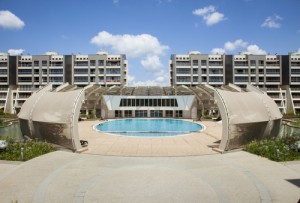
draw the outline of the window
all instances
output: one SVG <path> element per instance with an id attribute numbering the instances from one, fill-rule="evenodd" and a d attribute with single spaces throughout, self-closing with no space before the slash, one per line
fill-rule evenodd
<path id="1" fill-rule="evenodd" d="M 171 103 L 170 101 L 172 107 L 176 106 L 175 105 L 174 99 L 170 99 Z"/>
<path id="2" fill-rule="evenodd" d="M 264 82 L 264 77 L 259 77 L 259 82 Z"/>
<path id="3" fill-rule="evenodd" d="M 191 69 L 189 68 L 180 68 L 176 69 L 176 74 L 191 74 Z"/>
<path id="4" fill-rule="evenodd" d="M 48 74 L 54 74 L 52 75 L 59 74 L 57 75 L 63 74 L 63 69 L 50 69 L 49 71 L 51 72 Z"/>
<path id="5" fill-rule="evenodd" d="M 221 61 L 209 61 L 209 66 L 223 66 L 223 62 Z"/>
<path id="6" fill-rule="evenodd" d="M 143 100 L 145 101 L 145 106 L 150 106 L 148 100 L 148 99 Z"/>
<path id="7" fill-rule="evenodd" d="M 1 62 L 0 65 L 0 67 L 7 67 L 7 62 Z"/>
<path id="8" fill-rule="evenodd" d="M 193 60 L 193 66 L 198 66 L 198 60 Z"/>
<path id="9" fill-rule="evenodd" d="M 235 77 L 235 82 L 248 82 L 248 77 L 242 76 L 238 76 L 240 77 Z"/>
<path id="10" fill-rule="evenodd" d="M 278 69 L 266 69 L 266 74 L 280 74 L 280 70 Z M 291 70 L 292 72 L 293 74 L 293 69 Z"/>
<path id="11" fill-rule="evenodd" d="M 256 61 L 254 60 L 250 60 L 250 66 L 256 66 Z"/>
<path id="12" fill-rule="evenodd" d="M 99 60 L 98 63 L 99 66 L 104 66 L 104 60 Z"/>
<path id="13" fill-rule="evenodd" d="M 248 69 L 235 69 L 235 74 L 248 74 Z"/>
<path id="14" fill-rule="evenodd" d="M 96 66 L 96 61 L 94 60 L 90 60 L 90 66 Z"/>
<path id="15" fill-rule="evenodd" d="M 174 107 L 178 107 L 178 104 L 177 99 L 174 98 L 170 99 L 130 99 L 124 98 L 120 100 L 120 102 L 119 106 L 122 107 L 130 106 L 145 107 L 145 106 L 148 107 L 148 106 L 153 107 L 151 106 L 159 107 L 163 106 Z M 83 76 L 82 78 L 84 78 Z"/>
<path id="16" fill-rule="evenodd" d="M 115 110 L 115 118 L 121 118 L 122 116 L 122 111 L 120 110 Z"/>
<path id="17" fill-rule="evenodd" d="M 77 61 L 76 63 L 75 61 L 75 66 L 88 66 L 88 62 L 86 61 Z"/>
<path id="18" fill-rule="evenodd" d="M 88 77 L 74 77 L 74 82 L 88 82 Z"/>
<path id="19" fill-rule="evenodd" d="M 99 74 L 104 74 L 104 69 L 99 69 Z"/>
<path id="20" fill-rule="evenodd" d="M 147 117 L 147 110 L 136 110 L 135 113 L 135 117 Z"/>
<path id="21" fill-rule="evenodd" d="M 154 106 L 154 100 L 156 99 L 149 99 L 149 103 L 151 100 L 151 106 Z M 149 104 L 149 106 L 150 106 L 150 105 Z"/>
<path id="22" fill-rule="evenodd" d="M 263 60 L 259 60 L 259 66 L 264 66 L 264 61 Z"/>
<path id="23" fill-rule="evenodd" d="M 166 99 L 166 106 L 170 106 L 170 99 Z"/>
<path id="24" fill-rule="evenodd" d="M 177 117 L 175 118 L 182 118 L 183 117 L 183 113 L 182 110 L 176 110 L 175 116 Z"/>
<path id="25" fill-rule="evenodd" d="M 84 74 L 82 75 L 86 74 L 87 75 L 88 74 L 88 70 L 86 69 L 75 69 L 74 72 L 74 74 Z M 62 75 L 62 71 L 61 69 L 61 73 Z M 50 71 L 51 73 L 51 70 Z"/>
<path id="26" fill-rule="evenodd" d="M 24 69 L 19 69 L 18 72 L 19 75 L 31 75 L 32 74 L 32 70 L 30 69 L 26 69 L 22 70 Z"/>
<path id="27" fill-rule="evenodd" d="M 176 66 L 190 66 L 191 65 L 189 61 L 176 61 Z"/>
<path id="28" fill-rule="evenodd" d="M 0 75 L 6 75 L 7 73 L 7 69 L 0 69 Z"/>
<path id="29" fill-rule="evenodd" d="M 165 117 L 173 117 L 173 111 L 169 110 L 166 110 L 165 113 Z"/>
<path id="30" fill-rule="evenodd" d="M 161 106 L 161 101 L 163 100 L 159 99 L 156 101 L 158 101 L 157 106 Z"/>
<path id="31" fill-rule="evenodd" d="M 201 60 L 201 66 L 207 66 L 207 60 Z"/>
<path id="32" fill-rule="evenodd" d="M 127 106 L 132 106 L 131 103 L 131 99 L 127 99 Z"/>
<path id="33" fill-rule="evenodd" d="M 90 74 L 95 74 L 95 69 L 90 69 Z"/>
<path id="34" fill-rule="evenodd" d="M 280 82 L 280 77 L 266 77 L 266 82 Z"/>
<path id="35" fill-rule="evenodd" d="M 43 60 L 42 62 L 42 66 L 47 66 L 47 61 Z"/>
<path id="36" fill-rule="evenodd" d="M 125 110 L 124 114 L 125 112 L 124 116 L 127 117 L 132 117 L 132 111 L 130 110 Z"/>
<path id="37" fill-rule="evenodd" d="M 155 106 L 156 108 L 157 104 L 157 99 L 153 99 L 153 106 Z"/>
<path id="38" fill-rule="evenodd" d="M 140 103 L 141 99 L 136 99 L 136 106 L 140 106 L 141 102 Z"/>
<path id="39" fill-rule="evenodd" d="M 151 110 L 150 112 L 150 116 L 153 117 L 162 117 L 163 113 L 163 111 L 161 110 Z"/>
<path id="40" fill-rule="evenodd" d="M 140 99 L 140 106 L 144 106 L 145 104 L 145 100 L 144 99 Z"/>
<path id="41" fill-rule="evenodd" d="M 34 66 L 37 67 L 39 66 L 39 61 L 34 61 Z"/>

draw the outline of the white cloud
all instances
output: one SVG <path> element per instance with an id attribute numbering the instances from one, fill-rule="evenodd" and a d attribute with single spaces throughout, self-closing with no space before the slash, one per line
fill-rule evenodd
<path id="1" fill-rule="evenodd" d="M 7 10 L 0 10 L 0 27 L 2 27 L 8 29 L 22 29 L 25 25 L 25 23 L 18 17 L 14 14 Z"/>
<path id="2" fill-rule="evenodd" d="M 113 52 L 120 54 L 125 54 L 129 57 L 138 59 L 143 68 L 149 72 L 150 76 L 154 74 L 157 79 L 145 81 L 134 81 L 137 79 L 132 75 L 129 82 L 131 85 L 152 84 L 163 84 L 164 76 L 169 74 L 164 74 L 164 66 L 163 65 L 160 58 L 165 54 L 169 47 L 161 44 L 157 38 L 153 36 L 148 34 L 132 35 L 127 34 L 119 35 L 114 35 L 105 31 L 102 31 L 92 38 L 90 42 L 102 48 L 106 47 Z M 157 73 L 163 73 L 163 74 L 159 75 Z"/>
<path id="3" fill-rule="evenodd" d="M 280 28 L 281 26 L 280 22 L 283 18 L 282 17 L 278 15 L 273 15 L 275 16 L 270 16 L 266 18 L 264 22 L 263 22 L 261 26 L 263 27 L 274 28 Z"/>
<path id="4" fill-rule="evenodd" d="M 195 9 L 192 13 L 195 15 L 203 17 L 204 22 L 205 20 L 206 25 L 210 26 L 211 25 L 216 24 L 224 20 L 225 20 L 225 18 L 224 14 L 217 12 L 214 6 L 211 5 L 200 9 Z"/>
<path id="5" fill-rule="evenodd" d="M 25 50 L 23 49 L 9 49 L 8 51 L 9 55 L 18 55 L 22 54 Z"/>
<path id="6" fill-rule="evenodd" d="M 221 48 L 213 48 L 211 51 L 212 54 L 225 54 L 225 49 Z"/>
<path id="7" fill-rule="evenodd" d="M 118 4 L 119 2 L 119 0 L 113 0 L 114 5 L 115 4 Z"/>
<path id="8" fill-rule="evenodd" d="M 252 53 L 253 54 L 257 54 L 258 55 L 262 54 L 266 54 L 268 53 L 264 50 L 260 48 L 255 44 L 251 45 L 250 45 L 247 47 L 247 51 Z"/>
<path id="9" fill-rule="evenodd" d="M 160 84 L 154 80 L 148 80 L 146 81 L 139 81 L 131 83 L 132 86 L 160 86 Z"/>
<path id="10" fill-rule="evenodd" d="M 300 52 L 300 48 L 299 48 L 297 52 Z"/>
<path id="11" fill-rule="evenodd" d="M 154 79 L 151 79 L 143 81 L 140 80 L 136 81 L 136 77 L 134 76 L 129 76 L 128 79 L 129 86 L 168 86 L 169 84 L 169 80 L 168 76 L 163 69 L 160 70 L 154 73 Z"/>
<path id="12" fill-rule="evenodd" d="M 130 74 L 127 75 L 128 83 L 134 82 L 133 81 L 135 80 L 135 76 L 129 75 Z"/>
<path id="13" fill-rule="evenodd" d="M 246 51 L 251 53 L 254 54 L 260 55 L 261 54 L 267 54 L 267 52 L 259 47 L 258 45 L 254 44 L 249 44 L 248 42 L 241 40 L 243 39 L 239 39 L 232 42 L 229 41 L 224 44 L 224 48 L 213 48 L 211 51 L 212 54 L 223 54 L 227 51 L 236 51 L 234 50 L 244 51 L 241 49 L 246 49 Z"/>
<path id="14" fill-rule="evenodd" d="M 145 67 L 146 70 L 155 71 L 160 69 L 164 67 L 163 66 L 161 63 L 160 58 L 156 55 L 147 55 L 146 58 L 141 60 L 141 63 L 143 67 Z"/>
<path id="15" fill-rule="evenodd" d="M 238 48 L 242 47 L 246 47 L 248 43 L 243 41 L 242 39 L 239 39 L 233 42 L 231 42 L 229 41 L 224 44 L 224 49 L 231 51 L 232 51 Z"/>
<path id="16" fill-rule="evenodd" d="M 210 6 L 205 7 L 200 9 L 197 9 L 193 11 L 193 14 L 197 15 L 202 16 L 209 14 L 215 11 L 215 7 L 210 5 Z"/>
<path id="17" fill-rule="evenodd" d="M 101 31 L 103 32 L 100 32 L 95 36 L 91 39 L 91 43 L 100 46 L 109 47 L 114 51 L 118 53 L 125 53 L 130 57 L 136 57 L 146 55 L 161 55 L 165 53 L 169 48 L 169 47 L 165 45 L 161 45 L 159 41 L 156 37 L 153 36 L 148 34 L 134 35 L 125 34 L 123 35 L 113 35 L 105 31 Z"/>
<path id="18" fill-rule="evenodd" d="M 217 23 L 223 20 L 224 20 L 224 14 L 217 12 L 213 12 L 215 13 L 210 14 L 212 15 L 204 16 L 205 21 L 206 19 L 206 24 L 208 25 L 212 25 Z"/>

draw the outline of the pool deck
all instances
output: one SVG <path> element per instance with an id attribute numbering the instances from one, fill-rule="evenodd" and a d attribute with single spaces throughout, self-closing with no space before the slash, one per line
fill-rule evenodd
<path id="1" fill-rule="evenodd" d="M 90 202 L 115 202 L 136 203 L 195 202 L 244 203 L 261 202 L 265 203 L 276 202 L 297 202 L 300 198 L 300 161 L 277 163 L 243 151 L 238 151 L 222 154 L 211 151 L 210 144 L 216 145 L 215 141 L 220 140 L 221 124 L 216 122 L 200 122 L 208 127 L 206 131 L 183 136 L 155 138 L 143 138 L 116 136 L 104 134 L 95 131 L 91 128 L 99 121 L 84 121 L 79 124 L 81 139 L 89 140 L 89 149 L 83 153 L 75 153 L 68 151 L 56 151 L 25 162 L 0 161 L 0 202 L 36 203 L 71 202 L 77 203 Z"/>
<path id="2" fill-rule="evenodd" d="M 252 203 L 268 203 L 272 202 L 297 203 L 300 197 L 300 161 L 283 163 L 278 163 L 241 151 L 229 153 L 197 156 L 173 157 L 135 157 L 109 156 L 86 154 L 81 154 L 63 151 L 56 151 L 20 164 L 0 161 L 0 202 L 7 203 L 17 202 L 22 203 L 51 203 L 56 202 L 60 203 L 71 202 L 77 203 L 90 202 L 113 202 L 138 203 L 143 202 L 164 203 L 168 202 L 177 203 L 187 202 Z"/>
<path id="3" fill-rule="evenodd" d="M 214 154 L 218 153 L 212 150 L 212 146 L 218 146 L 218 142 L 221 138 L 222 124 L 218 122 L 210 121 L 201 121 L 200 123 L 206 126 L 206 129 L 202 132 L 177 136 L 163 137 L 136 137 L 120 136 L 103 133 L 94 130 L 93 126 L 100 123 L 102 121 L 83 121 L 78 123 L 79 137 L 80 139 L 89 141 L 88 149 L 82 153 L 105 155 L 126 156 L 186 156 L 210 154 Z"/>

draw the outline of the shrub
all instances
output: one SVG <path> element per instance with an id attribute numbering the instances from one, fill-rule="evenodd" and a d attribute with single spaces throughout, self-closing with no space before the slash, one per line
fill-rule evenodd
<path id="1" fill-rule="evenodd" d="M 35 140 L 30 140 L 23 142 L 16 141 L 11 138 L 6 138 L 5 140 L 7 141 L 8 145 L 6 149 L 1 151 L 0 152 L 0 158 L 1 160 L 22 161 L 30 160 L 31 159 L 42 155 L 50 152 L 55 151 L 55 150 L 54 146 L 48 143 Z M 24 148 L 24 160 L 22 160 L 21 153 L 21 148 Z"/>
<path id="2" fill-rule="evenodd" d="M 260 141 L 253 141 L 245 146 L 245 150 L 249 152 L 269 159 L 275 161 L 285 161 L 300 160 L 300 150 L 298 145 L 300 145 L 300 139 L 295 137 L 283 137 L 285 138 L 280 138 L 264 140 Z"/>
<path id="3" fill-rule="evenodd" d="M 293 126 L 300 127 L 300 120 L 297 120 L 289 123 Z"/>
<path id="4" fill-rule="evenodd" d="M 80 114 L 80 118 L 87 118 L 87 115 L 85 114 Z"/>
<path id="5" fill-rule="evenodd" d="M 4 122 L 4 121 L 0 119 L 0 127 L 5 127 L 9 125 L 11 123 L 7 122 Z"/>
<path id="6" fill-rule="evenodd" d="M 14 114 L 4 113 L 3 109 L 0 109 L 0 118 L 18 118 L 16 114 Z"/>

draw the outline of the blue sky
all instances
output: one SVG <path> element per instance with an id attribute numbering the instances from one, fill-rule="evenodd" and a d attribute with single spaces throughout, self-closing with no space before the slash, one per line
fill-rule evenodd
<path id="1" fill-rule="evenodd" d="M 162 0 L 76 0 L 70 1 L 55 0 L 51 1 L 39 0 L 0 0 L 0 52 L 8 52 L 12 54 L 27 54 L 40 55 L 48 51 L 55 51 L 61 54 L 93 54 L 99 51 L 106 51 L 112 54 L 126 54 L 129 64 L 130 85 L 169 85 L 169 70 L 168 65 L 171 54 L 185 54 L 192 50 L 197 50 L 204 54 L 221 53 L 236 54 L 243 50 L 258 54 L 269 53 L 287 54 L 293 51 L 300 51 L 300 0 L 294 0 Z"/>

